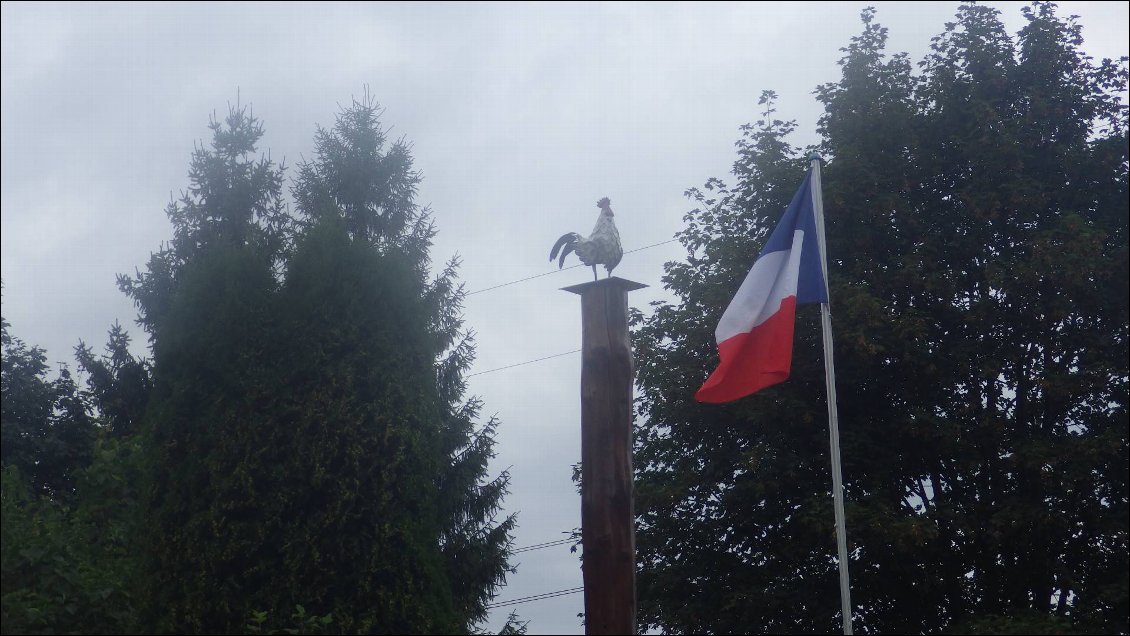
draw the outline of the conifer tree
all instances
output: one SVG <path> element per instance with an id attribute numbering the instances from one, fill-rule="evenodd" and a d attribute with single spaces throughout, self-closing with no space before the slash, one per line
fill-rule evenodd
<path id="1" fill-rule="evenodd" d="M 110 329 L 104 355 L 95 356 L 91 348 L 80 342 L 75 349 L 76 360 L 87 377 L 86 381 L 93 407 L 100 417 L 102 426 L 110 436 L 117 438 L 131 438 L 140 430 L 151 387 L 151 366 L 148 360 L 135 357 L 129 350 L 130 336 L 121 325 L 115 322 Z"/>
<path id="2" fill-rule="evenodd" d="M 195 148 L 191 162 L 189 190 L 165 209 L 174 227 L 174 240 L 151 257 L 147 270 L 132 277 L 119 276 L 119 285 L 138 304 L 140 324 L 149 332 L 153 355 L 152 387 L 143 424 L 143 488 L 141 549 L 144 555 L 143 625 L 157 631 L 230 632 L 240 630 L 250 610 L 263 601 L 264 583 L 275 575 L 275 550 L 267 533 L 279 525 L 279 475 L 262 471 L 281 452 L 277 403 L 285 388 L 275 380 L 279 334 L 275 328 L 277 284 L 275 269 L 281 262 L 289 217 L 282 202 L 282 170 L 268 159 L 253 156 L 264 129 L 246 108 L 232 107 L 223 123 L 213 119 L 211 146 Z"/>
<path id="3" fill-rule="evenodd" d="M 406 143 L 386 144 L 375 103 L 366 101 L 342 112 L 334 129 L 318 130 L 314 159 L 300 165 L 293 193 L 301 216 L 294 223 L 281 201 L 282 173 L 270 160 L 252 158 L 263 129 L 245 110 L 233 109 L 223 126 L 213 123 L 213 144 L 193 154 L 190 190 L 167 210 L 177 232 L 171 244 L 151 258 L 148 270 L 119 281 L 137 303 L 153 344 L 153 386 L 145 418 L 147 598 L 144 623 L 159 631 L 238 632 L 251 617 L 287 617 L 300 604 L 308 615 L 331 617 L 333 628 L 348 633 L 465 633 L 485 617 L 485 605 L 505 576 L 513 517 L 495 520 L 508 477 L 487 478 L 495 421 L 476 426 L 479 401 L 465 398 L 462 376 L 473 355 L 472 337 L 462 327 L 455 261 L 430 281 L 428 253 L 435 230 L 428 214 L 413 202 L 418 181 Z"/>
<path id="4" fill-rule="evenodd" d="M 314 159 L 300 165 L 294 193 L 310 237 L 326 232 L 344 232 L 356 258 L 381 260 L 405 295 L 403 317 L 414 316 L 412 322 L 385 316 L 383 323 L 361 332 L 369 338 L 384 331 L 384 338 L 402 338 L 401 349 L 413 346 L 411 361 L 430 360 L 426 376 L 415 381 L 431 387 L 427 400 L 418 399 L 411 408 L 420 420 L 413 425 L 430 436 L 421 452 L 431 453 L 432 474 L 420 474 L 418 498 L 431 517 L 427 538 L 430 548 L 440 552 L 432 586 L 444 590 L 453 621 L 442 626 L 449 630 L 466 631 L 486 617 L 486 605 L 509 570 L 507 554 L 514 517 L 495 520 L 509 481 L 506 473 L 488 480 L 488 463 L 493 454 L 495 419 L 476 425 L 482 403 L 476 398 L 466 398 L 463 375 L 474 357 L 473 335 L 464 329 L 461 314 L 463 288 L 455 282 L 458 261 L 453 259 L 436 278 L 428 280 L 429 250 L 435 230 L 428 210 L 419 208 L 413 199 L 421 176 L 413 170 L 410 149 L 404 141 L 389 143 L 379 121 L 380 107 L 367 96 L 341 112 L 333 128 L 317 130 Z M 320 282 L 326 295 L 365 296 L 363 282 L 327 274 Z M 288 291 L 307 294 L 314 277 L 288 277 Z M 384 314 L 375 306 L 355 318 L 363 324 Z M 410 366 L 403 367 L 404 377 L 369 382 L 411 383 Z M 329 324 L 316 320 L 299 329 L 318 333 Z M 341 344 L 356 352 L 341 359 L 356 357 L 365 348 L 346 339 Z M 309 302 L 291 302 L 292 307 L 315 306 Z M 411 334 L 422 328 L 419 341 Z"/>

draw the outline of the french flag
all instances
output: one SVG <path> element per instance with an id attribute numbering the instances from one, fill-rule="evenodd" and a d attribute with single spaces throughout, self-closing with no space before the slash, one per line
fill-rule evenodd
<path id="1" fill-rule="evenodd" d="M 791 367 L 796 305 L 802 303 L 827 303 L 827 293 L 820 252 L 812 189 L 812 172 L 811 168 L 721 319 L 715 331 L 721 363 L 694 396 L 697 401 L 711 403 L 721 403 L 735 400 L 788 379 Z"/>

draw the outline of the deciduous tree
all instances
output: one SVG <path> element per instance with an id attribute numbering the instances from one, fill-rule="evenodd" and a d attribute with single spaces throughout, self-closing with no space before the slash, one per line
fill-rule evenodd
<path id="1" fill-rule="evenodd" d="M 993 624 L 997 616 L 1048 617 L 1048 627 L 1069 621 L 1078 630 L 1127 631 L 1127 184 L 1125 62 L 1095 62 L 1082 54 L 1080 29 L 1046 2 L 1026 8 L 1027 26 L 1011 37 L 992 8 L 967 3 L 937 39 L 917 73 L 905 56 L 885 53 L 886 32 L 866 10 L 863 32 L 845 48 L 840 81 L 819 88 L 825 207 L 856 629 L 915 633 Z M 839 619 L 824 397 L 815 309 L 799 313 L 792 379 L 728 406 L 698 406 L 691 396 L 713 365 L 712 327 L 802 177 L 804 157 L 785 142 L 792 128 L 767 112 L 761 123 L 743 130 L 733 187 L 715 179 L 689 193 L 697 204 L 681 234 L 689 259 L 667 267 L 665 283 L 680 299 L 637 318 L 641 430 L 637 440 L 641 623 L 671 631 L 836 631 Z"/>

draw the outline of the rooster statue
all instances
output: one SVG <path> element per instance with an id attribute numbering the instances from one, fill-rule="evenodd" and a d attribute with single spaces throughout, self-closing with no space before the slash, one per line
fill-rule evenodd
<path id="1" fill-rule="evenodd" d="M 583 264 L 592 267 L 595 281 L 597 279 L 596 264 L 603 264 L 609 276 L 612 270 L 621 260 L 623 253 L 618 232 L 613 222 L 614 215 L 611 209 L 609 198 L 604 197 L 597 204 L 601 211 L 596 224 L 590 236 L 585 238 L 574 232 L 568 233 L 560 237 L 553 246 L 549 258 L 550 262 L 557 257 L 560 250 L 559 269 L 563 266 L 566 256 L 571 252 L 575 252 Z"/>

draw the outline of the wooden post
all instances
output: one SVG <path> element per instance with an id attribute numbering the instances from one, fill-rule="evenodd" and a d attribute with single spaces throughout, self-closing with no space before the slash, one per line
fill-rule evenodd
<path id="1" fill-rule="evenodd" d="M 581 377 L 582 497 L 582 549 L 586 634 L 636 634 L 635 560 L 632 443 L 633 364 L 627 322 L 627 292 L 647 286 L 615 277 L 563 288 L 582 297 L 582 373 Z"/>

